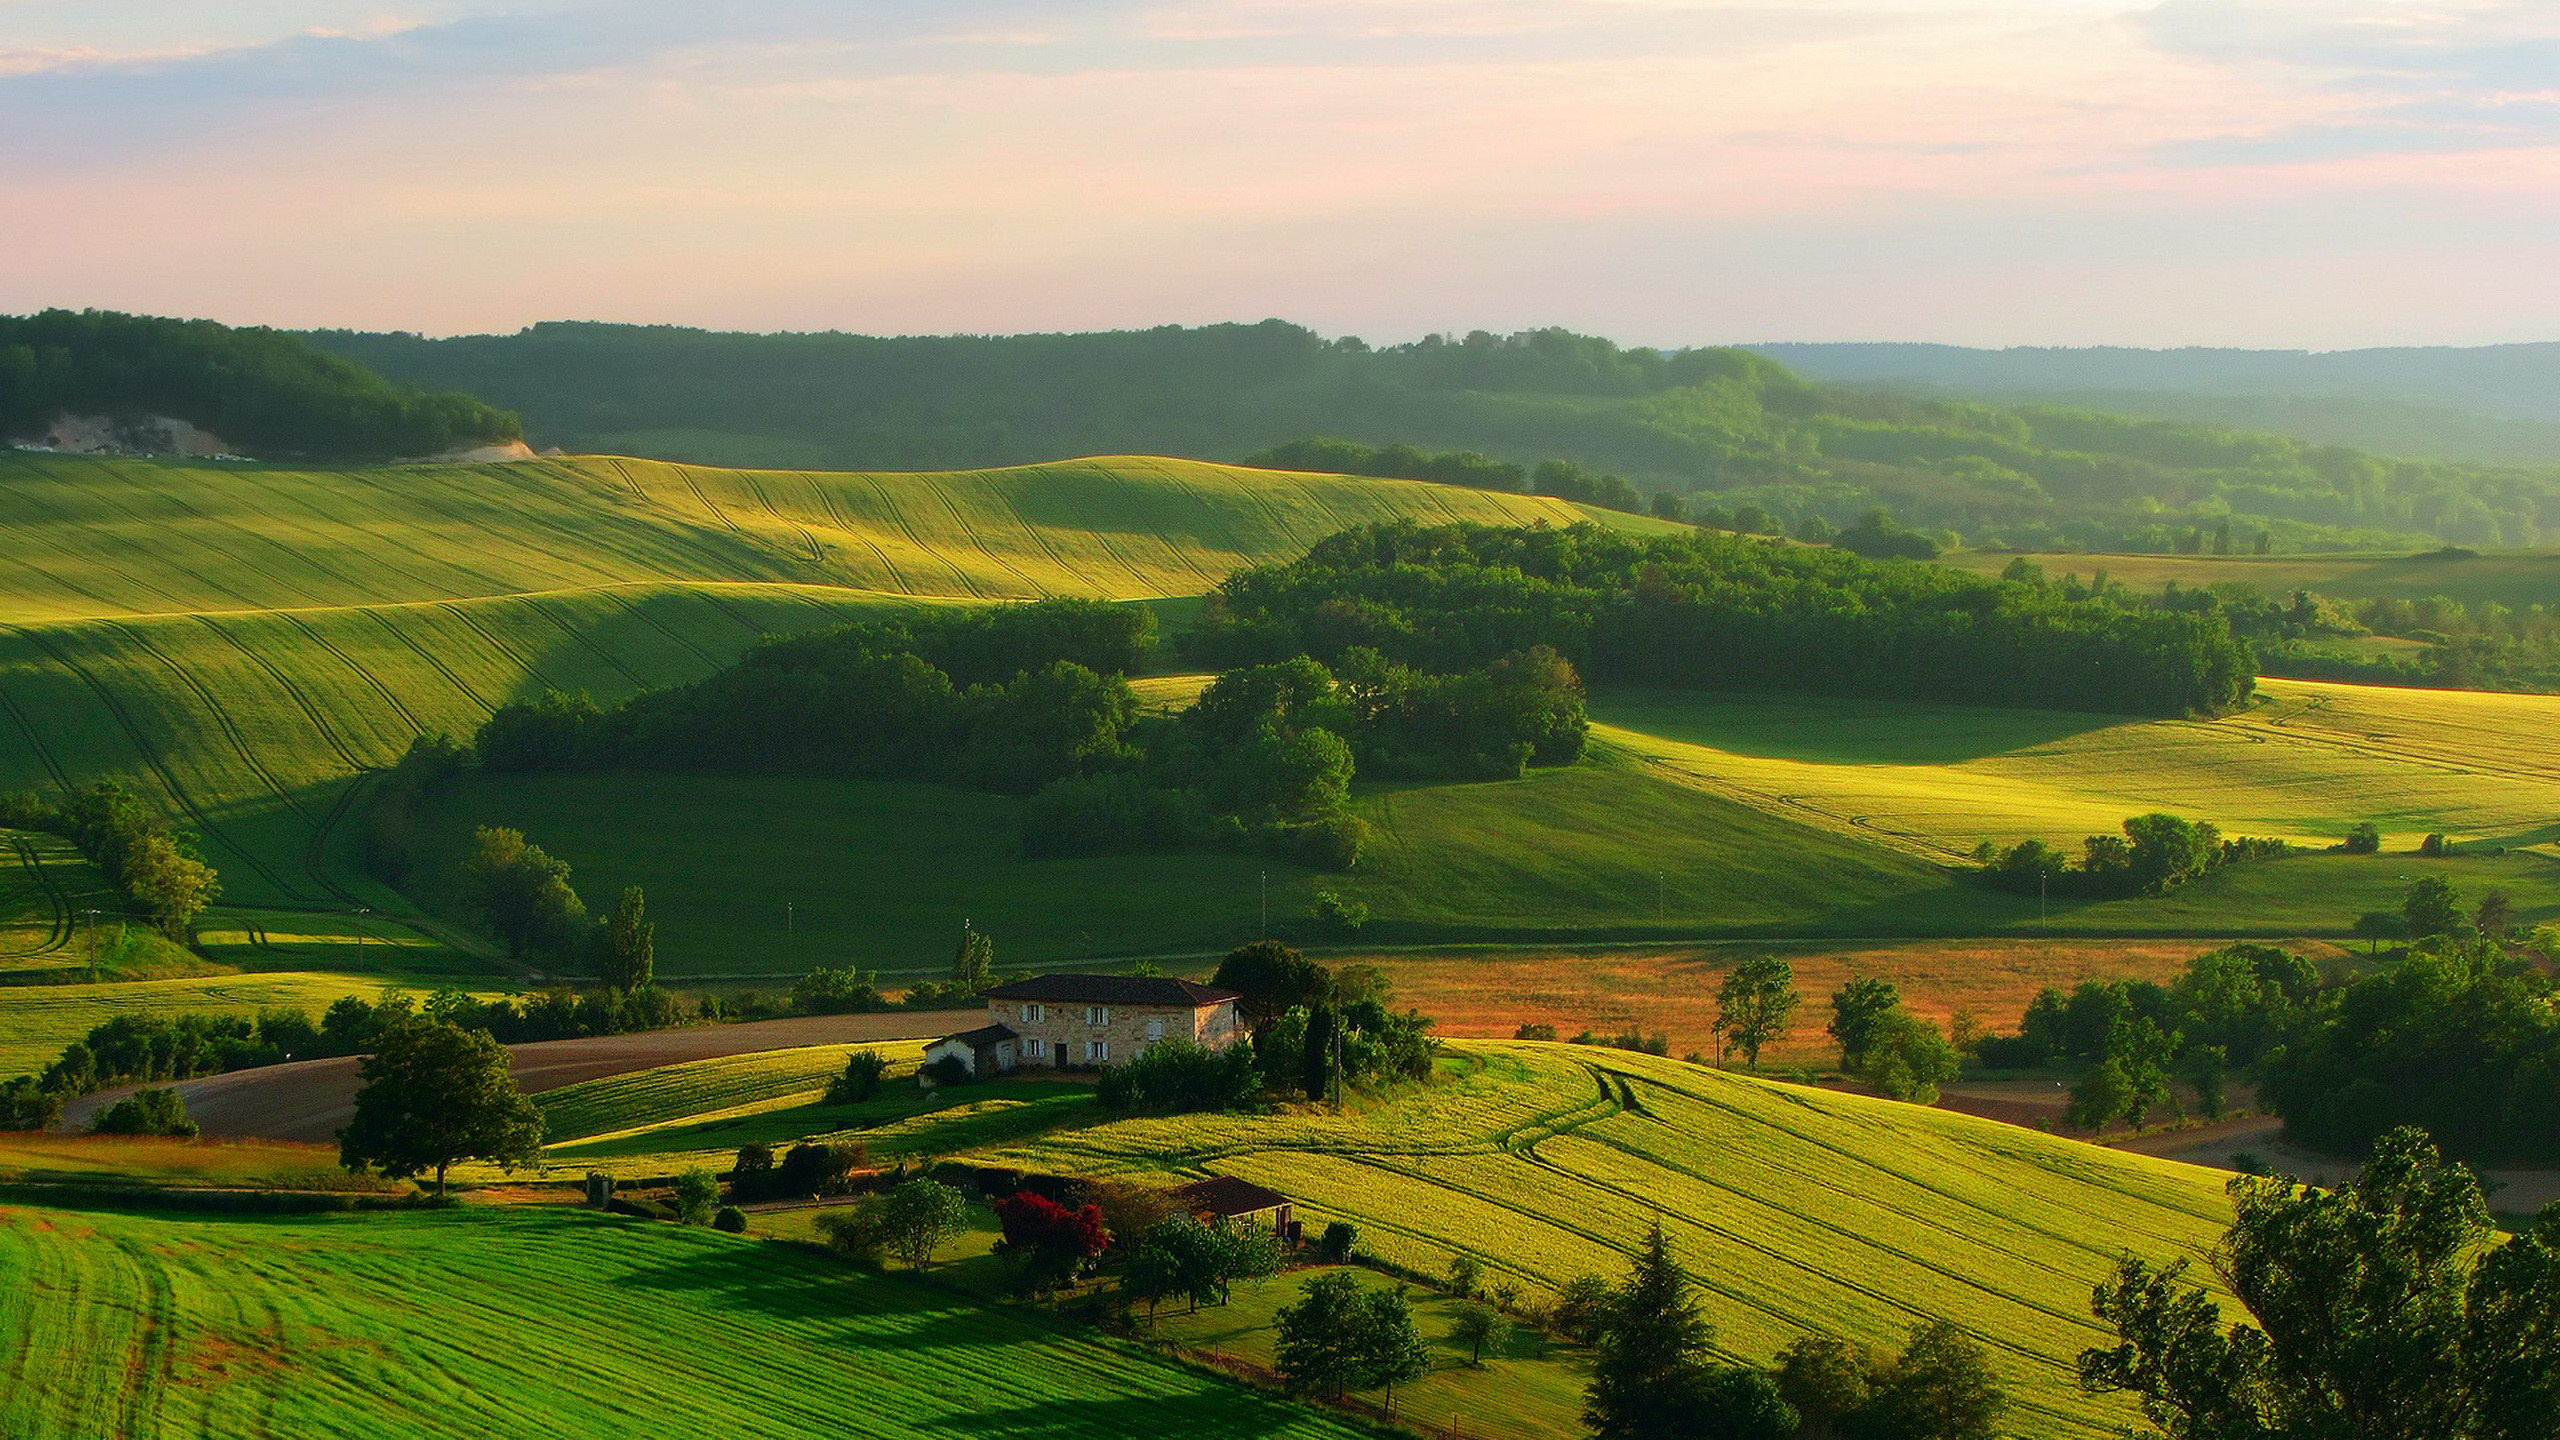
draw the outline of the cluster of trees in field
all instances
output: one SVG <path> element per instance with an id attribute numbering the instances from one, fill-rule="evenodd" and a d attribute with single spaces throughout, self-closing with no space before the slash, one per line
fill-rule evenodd
<path id="1" fill-rule="evenodd" d="M 1531 493 L 1632 513 L 1648 511 L 1675 520 L 1683 513 L 1679 496 L 1665 492 L 1651 502 L 1622 476 L 1589 469 L 1569 459 L 1550 458 L 1530 467 L 1499 460 L 1473 451 L 1428 452 L 1403 443 L 1375 447 L 1339 439 L 1311 438 L 1287 442 L 1245 457 L 1243 463 L 1266 468 L 1416 480 L 1516 493 Z"/>
<path id="2" fill-rule="evenodd" d="M 59 805 L 30 792 L 0 797 L 0 828 L 28 829 L 65 836 L 91 861 L 127 904 L 130 913 L 173 940 L 186 941 L 192 921 L 221 893 L 218 874 L 203 858 L 192 835 L 174 828 L 112 780 L 101 780 L 75 792 Z"/>
<path id="3" fill-rule="evenodd" d="M 2381 1135 L 2355 1181 L 2328 1189 L 2245 1175 L 2231 1183 L 2236 1216 L 2211 1258 L 2223 1292 L 2237 1300 L 2244 1317 L 2226 1323 L 2221 1300 L 2187 1276 L 2187 1260 L 2161 1265 L 2128 1253 L 2093 1293 L 2093 1313 L 2117 1338 L 2078 1356 L 2078 1378 L 2085 1391 L 2133 1396 L 2161 1440 L 2545 1440 L 2560 1427 L 2560 1203 L 2512 1237 L 2498 1235 L 2477 1177 L 2443 1157 L 2422 1131 L 2401 1128 Z"/>
<path id="4" fill-rule="evenodd" d="M 2054 588 L 2073 599 L 2094 596 L 2178 612 L 2225 615 L 2234 634 L 2251 642 L 2264 673 L 2295 678 L 2428 687 L 2537 691 L 2560 690 L 2560 605 L 2530 603 L 2517 608 L 2490 600 L 2471 605 L 2449 596 L 2341 598 L 2297 588 L 2276 596 L 2245 580 L 2190 587 L 2171 579 L 2157 595 L 2143 595 L 2099 569 L 2084 583 L 2075 572 L 2053 582 L 2038 563 L 2019 557 L 2002 573 L 2005 580 Z M 2355 643 L 2374 636 L 2417 642 L 2423 648 L 2413 653 L 2375 653 Z M 2439 556 L 2477 558 L 2469 552 L 2450 549 Z"/>
<path id="5" fill-rule="evenodd" d="M 1149 1045 L 1141 1055 L 1102 1072 L 1098 1099 L 1112 1110 L 1169 1112 L 1233 1109 L 1263 1098 L 1338 1101 L 1346 1089 L 1428 1079 L 1433 1059 L 1432 1020 L 1415 1011 L 1395 1012 L 1386 973 L 1374 966 L 1351 966 L 1337 973 L 1278 941 L 1264 940 L 1238 947 L 1223 958 L 1210 983 L 1238 994 L 1237 1010 L 1248 1033 L 1216 1051 L 1179 1037 Z"/>
<path id="6" fill-rule="evenodd" d="M 1680 537 L 1635 537 L 1590 526 L 1513 528 L 1399 523 L 1359 527 L 1320 541 L 1302 561 L 1240 570 L 1214 590 L 1202 624 L 1183 638 L 1187 653 L 1206 663 L 1233 665 L 1303 654 L 1341 666 L 1357 652 L 1448 674 L 1545 647 L 1593 680 L 1936 699 L 2168 715 L 2222 713 L 2246 699 L 2253 685 L 2254 659 L 2223 618 L 2065 597 L 2045 587 L 1989 581 L 1941 567 L 1875 562 L 1844 550 L 1786 545 L 1708 531 Z"/>
<path id="7" fill-rule="evenodd" d="M 1553 329 L 1502 335 L 1481 331 L 1380 348 L 1272 322 L 1080 335 L 905 337 L 722 334 L 665 327 L 539 325 L 512 336 L 317 335 L 320 343 L 411 382 L 467 390 L 522 410 L 545 438 L 568 446 L 718 463 L 917 469 L 1037 462 L 1067 455 L 1145 453 L 1235 459 L 1317 433 L 1376 448 L 1417 441 L 1521 465 L 1552 456 L 1628 478 L 1637 489 L 1686 497 L 1690 511 L 1764 517 L 1740 528 L 1794 531 L 1813 518 L 1840 527 L 1879 504 L 1924 530 L 2020 549 L 2171 552 L 2216 541 L 2253 548 L 2263 533 L 2278 550 L 2543 543 L 2560 527 L 2560 477 L 2550 469 L 2395 459 L 2272 435 L 2054 406 L 2011 407 L 1809 383 L 1764 357 L 1733 349 L 1650 350 Z"/>
<path id="8" fill-rule="evenodd" d="M 2467 915 L 2447 882 L 2431 876 L 2413 886 L 2396 929 L 2417 937 L 2403 959 L 2371 974 L 2325 974 L 2303 957 L 2279 948 L 2245 942 L 2197 956 L 2172 983 L 2086 981 L 2068 994 L 2049 987 L 2030 1003 L 2015 1035 L 1985 1036 L 1975 1046 L 1980 1062 L 1998 1069 L 2069 1063 L 2088 1066 L 2072 1093 L 2070 1121 L 2080 1127 L 2141 1123 L 2163 1107 L 2182 1114 L 2190 1092 L 2209 1119 L 2222 1115 L 2232 1074 L 2255 1076 L 2265 1106 L 2285 1119 L 2288 1135 L 2332 1153 L 2357 1154 L 2394 1127 L 2426 1128 L 2453 1154 L 2483 1162 L 2552 1163 L 2560 1151 L 2560 1007 L 2538 953 L 2560 950 L 2560 934 L 2537 934 L 2529 944 L 2510 944 L 2504 901 L 2493 892 Z"/>
<path id="9" fill-rule="evenodd" d="M 2033 838 L 2004 849 L 1985 839 L 1975 853 L 1986 877 L 1999 886 L 2019 893 L 2096 897 L 2157 896 L 2227 865 L 2247 860 L 2279 858 L 2294 850 L 2285 841 L 2259 837 L 2224 837 L 2214 825 L 2156 812 L 2127 818 L 2121 825 L 2122 835 L 2088 835 L 2077 858 Z"/>
<path id="10" fill-rule="evenodd" d="M 553 694 L 499 708 L 475 735 L 471 750 L 484 772 L 620 767 L 766 771 L 908 779 L 1033 794 L 1021 817 L 1024 850 L 1036 857 L 1141 849 L 1243 846 L 1337 870 L 1357 862 L 1363 829 L 1346 805 L 1355 770 L 1386 777 L 1495 778 L 1576 758 L 1587 727 L 1579 675 L 1554 652 L 1536 647 L 1440 672 L 1362 652 L 1340 658 L 1339 673 L 1302 656 L 1223 673 L 1177 717 L 1144 713 L 1126 683 L 1153 640 L 1148 611 L 1086 600 L 1044 601 L 844 627 L 765 643 L 732 668 L 689 686 L 644 694 L 607 711 L 580 697 Z M 387 781 L 369 845 L 392 871 L 407 869 L 417 776 L 462 757 L 433 746 L 418 751 Z M 563 874 L 539 923 L 501 931 L 514 945 L 558 947 L 574 927 Z"/>
<path id="11" fill-rule="evenodd" d="M 518 440 L 522 431 L 515 416 L 464 394 L 427 392 L 389 383 L 379 374 L 287 332 L 101 311 L 50 310 L 26 316 L 0 316 L 0 438 L 40 434 L 58 414 L 182 419 L 262 458 L 369 460 L 428 456 L 460 448 Z"/>

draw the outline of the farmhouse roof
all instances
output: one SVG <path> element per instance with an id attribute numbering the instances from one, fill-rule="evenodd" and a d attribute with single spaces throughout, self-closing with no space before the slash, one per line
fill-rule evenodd
<path id="1" fill-rule="evenodd" d="M 1015 1031 L 1000 1023 L 994 1023 L 943 1037 L 933 1044 L 960 1043 L 975 1048 L 1017 1038 Z"/>
<path id="2" fill-rule="evenodd" d="M 996 987 L 984 993 L 991 999 L 1115 1005 L 1200 1008 L 1239 998 L 1236 993 L 1176 978 L 1073 973 L 1045 975 Z"/>
<path id="3" fill-rule="evenodd" d="M 1286 1195 L 1232 1176 L 1216 1176 L 1179 1187 L 1173 1193 L 1176 1202 L 1194 1213 L 1204 1213 L 1214 1218 L 1229 1218 L 1267 1211 L 1290 1203 Z"/>

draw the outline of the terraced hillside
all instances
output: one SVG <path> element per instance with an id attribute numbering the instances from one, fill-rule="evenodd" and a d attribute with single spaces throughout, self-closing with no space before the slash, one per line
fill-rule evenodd
<path id="1" fill-rule="evenodd" d="M 1947 1316 L 1982 1338 L 2019 1403 L 2019 1434 L 2099 1437 L 2134 1417 L 2126 1408 L 2078 1394 L 2069 1369 L 2077 1349 L 2102 1338 L 2087 1310 L 2088 1291 L 2124 1247 L 2157 1257 L 2202 1253 L 2229 1219 L 2217 1173 L 2102 1149 L 1960 1114 L 1778 1084 L 1626 1052 L 1537 1044 L 1462 1042 L 1442 1065 L 1442 1082 L 1345 1112 L 1112 1119 L 1072 1091 L 1053 1086 L 959 1088 L 947 1109 L 831 1133 L 867 1143 L 874 1157 L 951 1155 L 1054 1172 L 1145 1177 L 1237 1175 L 1288 1193 L 1311 1221 L 1348 1220 L 1381 1258 L 1434 1274 L 1461 1250 L 1537 1295 L 1586 1272 L 1615 1276 L 1656 1218 L 1701 1282 L 1726 1353 L 1760 1363 L 1795 1335 L 1819 1329 L 1890 1347 L 1921 1317 Z M 552 1159 L 564 1174 L 594 1166 L 632 1175 L 725 1161 L 735 1139 L 679 1126 L 606 1145 L 575 1146 Z"/>
<path id="2" fill-rule="evenodd" d="M 1210 1439 L 1346 1437 L 1358 1432 L 1306 1410 L 1085 1335 L 904 1279 L 866 1276 L 805 1253 L 739 1237 L 552 1209 L 488 1209 L 304 1219 L 137 1216 L 0 1207 L 0 1285 L 22 1300 L 0 1311 L 0 1351 L 11 1358 L 0 1396 L 0 1434 L 153 1437 L 256 1434 L 290 1438 L 352 1435 L 620 1437 L 640 1433 L 838 1437 L 1185 1434 Z"/>

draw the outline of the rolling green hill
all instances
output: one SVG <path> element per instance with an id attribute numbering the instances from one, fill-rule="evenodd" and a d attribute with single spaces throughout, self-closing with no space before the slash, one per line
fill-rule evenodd
<path id="1" fill-rule="evenodd" d="M 903 1278 L 871 1277 L 798 1251 L 740 1237 L 555 1209 L 489 1209 L 319 1218 L 148 1216 L 0 1207 L 0 1284 L 19 1299 L 0 1312 L 0 1349 L 12 1357 L 9 1383 L 0 1389 L 0 1434 L 153 1437 L 256 1434 L 276 1437 L 549 1435 L 613 1440 L 636 1433 L 837 1437 L 1186 1434 L 1210 1440 L 1352 1436 L 1347 1426 L 1225 1380 L 1179 1368 L 1136 1350 Z"/>
<path id="2" fill-rule="evenodd" d="M 2560 550 L 2442 551 L 2269 555 L 2030 553 L 2024 557 L 2056 578 L 2075 573 L 2085 580 L 2100 572 L 2144 592 L 2155 592 L 2171 581 L 2196 589 L 2243 582 L 2275 597 L 2301 588 L 2349 600 L 2447 596 L 2469 605 L 2500 604 L 2515 610 L 2560 599 Z M 1944 556 L 1944 563 L 1995 576 L 2021 557 L 2011 552 L 1959 551 Z"/>
<path id="3" fill-rule="evenodd" d="M 868 1142 L 874 1155 L 951 1155 L 1050 1172 L 1172 1180 L 1207 1174 L 1238 1175 L 1291 1195 L 1311 1232 L 1333 1218 L 1357 1225 L 1362 1247 L 1393 1263 L 1436 1275 L 1461 1250 L 1538 1299 L 1579 1274 L 1615 1275 L 1657 1218 L 1701 1283 L 1725 1354 L 1761 1364 L 1792 1337 L 1818 1328 L 1890 1349 L 1921 1318 L 1949 1317 L 1983 1340 L 2016 1401 L 2019 1434 L 2096 1438 L 2134 1417 L 2122 1403 L 2078 1394 L 2069 1369 L 2075 1351 L 2104 1337 L 2087 1310 L 2088 1291 L 2125 1247 L 2157 1257 L 2202 1253 L 2229 1219 L 2216 1172 L 2103 1149 L 1946 1111 L 1773 1083 L 1628 1052 L 1552 1045 L 1463 1042 L 1442 1062 L 1441 1083 L 1362 1102 L 1339 1114 L 1313 1111 L 1114 1120 L 1061 1086 L 957 1088 L 952 1108 L 834 1135 Z M 735 1139 L 675 1128 L 604 1147 L 579 1147 L 554 1159 L 561 1170 L 648 1174 L 726 1159 Z"/>

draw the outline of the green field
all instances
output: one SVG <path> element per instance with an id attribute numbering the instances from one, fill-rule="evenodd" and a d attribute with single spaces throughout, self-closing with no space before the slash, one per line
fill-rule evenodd
<path id="1" fill-rule="evenodd" d="M 286 972 L 229 974 L 137 981 L 35 985 L 0 988 L 0 1079 L 39 1069 L 94 1026 L 116 1015 L 171 1016 L 187 1013 L 254 1016 L 265 1007 L 287 1007 L 307 1011 L 315 1018 L 333 1001 L 348 994 L 373 1001 L 387 983 L 379 977 L 323 972 Z"/>
<path id="2" fill-rule="evenodd" d="M 2560 697 L 2405 689 L 2265 679 L 2255 705 L 2213 721 L 2139 720 L 2069 713 L 1832 699 L 1663 692 L 1604 694 L 1592 706 L 1603 739 L 1639 754 L 1663 773 L 1789 817 L 1947 861 L 1966 858 L 1978 840 L 2036 837 L 2067 844 L 2145 810 L 2162 809 L 2215 823 L 2227 833 L 2271 835 L 2306 844 L 2334 844 L 2355 821 L 2379 823 L 2396 849 L 2413 850 L 2427 831 L 2495 846 L 2535 845 L 2560 838 L 2560 759 L 2547 740 L 2560 732 Z"/>
<path id="3" fill-rule="evenodd" d="M 1085 1436 L 1330 1437 L 1358 1432 L 1292 1405 L 1042 1321 L 899 1278 L 871 1277 L 770 1242 L 562 1210 L 492 1209 L 300 1219 L 128 1215 L 0 1207 L 0 1285 L 19 1300 L 0 1310 L 0 1348 L 10 1368 L 0 1392 L 0 1434 L 153 1437 L 244 1435 L 323 1440 L 350 1435 L 622 1437 L 637 1434 L 804 1436 Z"/>
<path id="4" fill-rule="evenodd" d="M 846 1057 L 857 1049 L 875 1049 L 892 1061 L 892 1076 L 902 1068 L 910 1073 L 921 1057 L 921 1047 L 910 1042 L 878 1045 L 819 1045 L 718 1057 L 585 1081 L 543 1093 L 535 1100 L 543 1115 L 547 1141 L 557 1143 L 608 1135 L 682 1120 L 719 1117 L 819 1099 L 830 1079 L 844 1072 Z"/>
<path id="5" fill-rule="evenodd" d="M 1702 1285 L 1728 1355 L 1761 1364 L 1793 1336 L 1821 1328 L 1891 1349 L 1918 1320 L 1943 1315 L 1981 1337 L 2019 1401 L 2021 1433 L 2097 1437 L 2131 1414 L 2113 1403 L 2079 1395 L 2069 1376 L 2072 1355 L 2102 1337 L 2086 1308 L 2089 1290 L 2125 1246 L 2155 1257 L 2202 1253 L 2229 1216 L 2215 1172 L 2099 1148 L 1961 1114 L 1778 1084 L 1629 1053 L 1577 1047 L 1467 1042 L 1451 1047 L 1441 1081 L 1337 1114 L 1308 1111 L 1114 1120 L 1080 1090 L 1023 1081 L 951 1090 L 936 1110 L 820 1133 L 868 1145 L 874 1158 L 953 1156 L 1053 1172 L 1175 1178 L 1210 1173 L 1239 1175 L 1291 1195 L 1312 1230 L 1337 1217 L 1358 1226 L 1363 1247 L 1396 1264 L 1436 1274 L 1462 1249 L 1537 1297 L 1581 1273 L 1618 1274 L 1648 1225 L 1659 1217 Z M 552 1156 L 554 1169 L 641 1175 L 727 1162 L 738 1138 L 677 1126 Z"/>
<path id="6" fill-rule="evenodd" d="M 2262 556 L 2054 553 L 2026 554 L 2054 580 L 2073 573 L 2088 581 L 2098 572 L 2143 591 L 2157 591 L 2171 580 L 2192 588 L 2245 582 L 2274 597 L 2302 588 L 2347 599 L 2447 596 L 2471 605 L 2495 602 L 2516 610 L 2532 604 L 2550 605 L 2560 593 L 2560 550 L 2491 549 L 2467 556 L 2440 552 L 2304 554 Z M 1960 551 L 1944 556 L 1944 563 L 1985 574 L 1997 575 L 2020 556 L 2002 551 Z"/>

